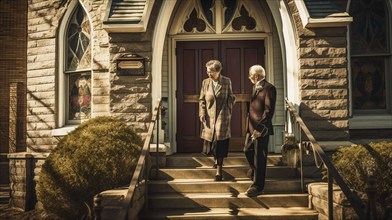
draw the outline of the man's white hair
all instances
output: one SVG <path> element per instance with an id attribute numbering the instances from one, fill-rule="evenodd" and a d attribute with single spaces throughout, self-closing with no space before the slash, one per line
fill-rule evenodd
<path id="1" fill-rule="evenodd" d="M 261 65 L 254 65 L 249 68 L 249 74 L 252 76 L 257 75 L 259 79 L 261 79 L 265 78 L 266 75 L 265 70 Z"/>

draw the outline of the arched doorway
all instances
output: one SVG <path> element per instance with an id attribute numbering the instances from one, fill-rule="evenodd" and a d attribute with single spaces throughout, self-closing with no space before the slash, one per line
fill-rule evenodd
<path id="1" fill-rule="evenodd" d="M 185 2 L 179 6 L 170 31 L 172 47 L 175 52 L 173 59 L 175 72 L 174 81 L 176 104 L 176 132 L 175 139 L 177 146 L 177 152 L 201 152 L 200 125 L 198 119 L 198 97 L 202 80 L 207 77 L 205 73 L 205 63 L 211 59 L 219 59 L 223 65 L 223 74 L 231 78 L 233 86 L 233 91 L 237 98 L 237 102 L 233 110 L 232 125 L 232 135 L 230 147 L 231 151 L 241 151 L 243 146 L 245 132 L 246 104 L 250 97 L 252 86 L 247 77 L 249 67 L 255 64 L 261 64 L 266 67 L 267 71 L 273 69 L 273 63 L 270 57 L 265 57 L 267 49 L 271 50 L 272 44 L 270 21 L 271 17 L 267 17 L 260 2 L 252 1 L 220 1 L 198 1 L 191 3 Z M 274 77 L 271 73 L 267 78 L 272 82 Z"/>
<path id="2" fill-rule="evenodd" d="M 297 104 L 298 84 L 296 80 L 298 76 L 298 63 L 292 58 L 297 56 L 295 41 L 295 30 L 286 5 L 281 2 L 271 1 L 238 0 L 236 4 L 236 11 L 232 13 L 232 19 L 226 19 L 224 15 L 227 8 L 223 8 L 224 0 L 214 0 L 215 4 L 222 4 L 211 9 L 218 15 L 213 26 L 206 24 L 205 31 L 199 31 L 195 27 L 189 32 L 184 31 L 184 25 L 195 8 L 197 13 L 203 12 L 199 1 L 179 1 L 173 0 L 163 2 L 154 34 L 153 47 L 152 73 L 153 77 L 152 92 L 153 103 L 162 97 L 168 108 L 162 122 L 165 136 L 165 143 L 168 147 L 168 153 L 177 152 L 178 147 L 176 139 L 178 130 L 177 126 L 178 122 L 177 101 L 176 95 L 177 87 L 177 59 L 176 50 L 177 42 L 188 41 L 196 41 L 259 40 L 263 41 L 265 50 L 264 61 L 267 73 L 267 79 L 277 87 L 278 94 L 275 115 L 273 119 L 275 135 L 270 140 L 269 151 L 279 152 L 282 144 L 282 133 L 284 129 L 284 97 L 288 97 Z M 245 6 L 247 15 L 255 19 L 256 28 L 249 30 L 244 26 L 239 30 L 234 30 L 230 25 L 235 18 L 241 17 L 241 6 Z M 200 18 L 206 22 L 206 18 L 201 14 L 192 17 Z M 230 21 L 225 26 L 225 21 Z"/>

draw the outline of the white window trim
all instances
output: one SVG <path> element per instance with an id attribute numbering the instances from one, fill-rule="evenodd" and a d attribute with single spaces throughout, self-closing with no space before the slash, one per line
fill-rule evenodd
<path id="1" fill-rule="evenodd" d="M 352 129 L 388 129 L 392 128 L 392 115 L 388 115 L 386 114 L 384 115 L 360 115 L 358 116 L 356 115 L 349 119 L 349 128 Z"/>

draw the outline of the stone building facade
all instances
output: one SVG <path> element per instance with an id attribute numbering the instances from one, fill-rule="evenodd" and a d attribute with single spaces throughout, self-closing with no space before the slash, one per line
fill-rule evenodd
<path id="1" fill-rule="evenodd" d="M 349 107 L 348 102 L 349 98 L 348 73 L 348 56 L 347 49 L 348 45 L 347 34 L 347 27 L 340 24 L 323 27 L 316 27 L 304 28 L 296 5 L 294 1 L 289 1 L 288 5 L 293 14 L 298 35 L 299 88 L 301 101 L 300 108 L 301 115 L 317 140 L 326 141 L 347 140 L 349 137 Z"/>
<path id="2" fill-rule="evenodd" d="M 367 41 L 367 34 L 356 33 L 365 9 L 355 6 L 353 1 L 267 0 L 208 1 L 188 0 L 125 0 L 121 1 L 99 0 L 29 0 L 27 5 L 20 2 L 11 5 L 10 1 L 2 1 L 2 19 L 7 30 L 18 30 L 0 36 L 13 43 L 3 45 L 5 55 L 0 58 L 5 74 L 1 74 L 1 100 L 12 105 L 10 97 L 18 91 L 26 92 L 26 96 L 18 97 L 18 103 L 26 103 L 25 112 L 20 114 L 20 146 L 13 152 L 8 141 L 12 130 L 9 106 L 1 107 L 1 153 L 25 152 L 8 156 L 12 159 L 35 158 L 39 161 L 56 146 L 59 137 L 65 135 L 83 121 L 89 118 L 104 115 L 118 116 L 131 125 L 143 136 L 147 131 L 153 108 L 157 100 L 162 100 L 167 109 L 160 128 L 164 131 L 164 141 L 170 153 L 181 152 L 198 152 L 200 144 L 195 99 L 199 91 L 200 81 L 205 78 L 204 61 L 211 58 L 222 60 L 224 67 L 223 75 L 231 76 L 238 101 L 234 110 L 235 117 L 231 149 L 236 151 L 244 137 L 244 121 L 248 91 L 247 69 L 258 62 L 266 67 L 267 79 L 277 86 L 278 98 L 274 120 L 276 136 L 271 140 L 269 151 L 279 153 L 285 124 L 285 97 L 293 102 L 298 108 L 303 119 L 318 141 L 346 141 L 353 137 L 366 134 L 387 137 L 392 133 L 392 68 L 391 15 L 392 3 L 387 0 L 371 0 L 384 6 L 368 9 L 382 14 L 383 18 L 378 23 L 383 35 L 369 33 L 380 42 Z M 370 81 L 374 91 L 368 96 L 363 87 L 367 78 L 362 78 L 362 70 L 367 70 L 367 76 L 378 76 Z M 360 59 L 371 60 L 361 66 Z M 361 39 L 364 46 L 357 46 Z M 9 20 L 15 23 L 4 23 Z"/>

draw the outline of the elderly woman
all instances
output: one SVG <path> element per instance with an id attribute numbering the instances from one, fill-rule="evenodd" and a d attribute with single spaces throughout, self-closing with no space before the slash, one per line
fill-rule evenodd
<path id="1" fill-rule="evenodd" d="M 216 161 L 216 172 L 215 181 L 222 181 L 222 172 L 223 160 L 228 154 L 229 142 L 231 135 L 230 125 L 233 106 L 235 102 L 235 97 L 232 92 L 232 87 L 231 80 L 227 77 L 221 75 L 222 65 L 218 60 L 211 60 L 206 63 L 207 75 L 208 73 L 209 78 L 203 80 L 199 100 L 199 115 L 202 126 L 201 138 L 204 139 L 203 153 L 209 155 L 213 155 Z"/>

